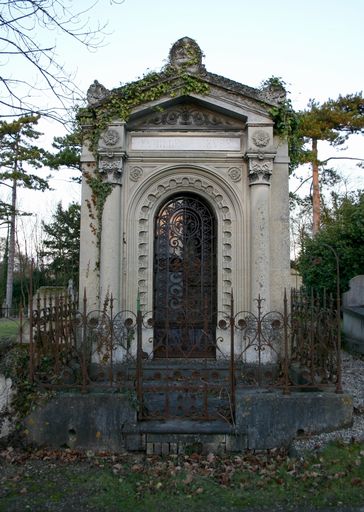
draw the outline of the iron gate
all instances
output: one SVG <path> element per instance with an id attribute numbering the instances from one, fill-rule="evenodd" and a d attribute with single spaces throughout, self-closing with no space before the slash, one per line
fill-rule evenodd
<path id="1" fill-rule="evenodd" d="M 175 196 L 162 205 L 157 215 L 155 224 L 154 263 L 154 356 L 160 358 L 197 357 L 215 357 L 216 301 L 216 223 L 214 215 L 203 199 L 194 195 L 187 194 Z"/>

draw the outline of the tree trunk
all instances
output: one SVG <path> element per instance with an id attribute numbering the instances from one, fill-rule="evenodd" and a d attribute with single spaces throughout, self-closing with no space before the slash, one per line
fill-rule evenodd
<path id="1" fill-rule="evenodd" d="M 11 209 L 10 226 L 9 241 L 8 252 L 7 273 L 6 294 L 6 298 L 7 316 L 9 316 L 10 310 L 12 306 L 13 290 L 13 277 L 14 273 L 15 251 L 15 242 L 16 220 L 16 207 L 17 185 L 17 180 L 14 178 L 12 188 L 12 196 Z"/>
<path id="2" fill-rule="evenodd" d="M 313 207 L 313 225 L 312 229 L 314 237 L 320 229 L 320 198 L 319 177 L 318 160 L 317 139 L 312 139 L 312 151 L 313 155 L 312 164 L 313 191 L 312 201 Z"/>

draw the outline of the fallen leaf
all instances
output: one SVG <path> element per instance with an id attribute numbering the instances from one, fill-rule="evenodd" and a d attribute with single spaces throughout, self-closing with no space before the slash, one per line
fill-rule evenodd
<path id="1" fill-rule="evenodd" d="M 134 472 L 142 472 L 144 467 L 139 464 L 135 464 L 131 467 L 131 471 Z"/>
<path id="2" fill-rule="evenodd" d="M 187 485 L 191 483 L 193 479 L 193 477 L 192 473 L 187 473 L 187 475 L 186 477 L 183 481 L 183 483 Z"/>
<path id="3" fill-rule="evenodd" d="M 210 463 L 212 463 L 215 459 L 215 455 L 213 453 L 209 453 L 206 458 L 208 459 L 206 460 Z"/>

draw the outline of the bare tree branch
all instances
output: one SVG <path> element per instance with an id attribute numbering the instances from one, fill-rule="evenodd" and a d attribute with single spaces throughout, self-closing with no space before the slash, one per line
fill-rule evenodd
<path id="1" fill-rule="evenodd" d="M 62 35 L 91 51 L 103 46 L 106 24 L 92 22 L 89 15 L 98 2 L 103 0 L 89 0 L 86 9 L 82 1 L 81 9 L 77 10 L 77 2 L 68 4 L 65 0 L 1 0 L 0 7 L 0 103 L 3 107 L 2 117 L 37 112 L 62 121 L 64 116 L 61 112 L 68 107 L 74 98 L 81 102 L 83 98 L 83 92 L 79 90 L 72 77 L 57 53 L 57 38 Z M 52 107 L 37 104 L 33 94 L 46 91 L 50 93 Z M 34 82 L 30 85 L 24 77 L 29 69 L 35 76 Z M 120 5 L 124 0 L 110 0 L 111 4 Z M 54 42 L 48 42 L 54 32 Z M 29 91 L 24 91 L 24 87 L 30 87 Z"/>
<path id="2" fill-rule="evenodd" d="M 333 160 L 349 160 L 364 161 L 364 158 L 348 157 L 330 157 L 325 160 L 320 160 L 320 165 L 325 165 L 328 161 Z"/>

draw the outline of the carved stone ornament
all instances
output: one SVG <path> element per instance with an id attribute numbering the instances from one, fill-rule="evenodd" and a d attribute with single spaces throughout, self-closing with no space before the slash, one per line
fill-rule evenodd
<path id="1" fill-rule="evenodd" d="M 186 106 L 181 108 L 167 111 L 155 115 L 148 120 L 148 124 L 153 125 L 165 125 L 194 126 L 209 126 L 228 125 L 232 123 L 229 120 L 218 115 L 212 112 L 204 111 L 194 108 Z"/>
<path id="2" fill-rule="evenodd" d="M 250 184 L 260 183 L 265 184 L 270 184 L 270 178 L 272 173 L 273 167 L 273 160 L 269 159 L 264 160 L 260 159 L 250 159 L 249 164 L 249 178 Z"/>
<path id="3" fill-rule="evenodd" d="M 109 94 L 109 91 L 101 84 L 96 80 L 90 86 L 87 92 L 87 100 L 90 106 L 97 104 L 106 98 Z"/>
<path id="4" fill-rule="evenodd" d="M 161 129 L 165 129 L 169 131 L 185 131 L 190 130 L 197 131 L 222 129 L 241 130 L 245 129 L 245 123 L 243 120 L 230 117 L 206 108 L 192 104 L 185 104 L 181 105 L 176 105 L 165 109 L 159 112 L 154 112 L 142 118 L 129 121 L 128 125 L 131 130 L 153 130 L 158 131 Z"/>
<path id="5" fill-rule="evenodd" d="M 242 174 L 241 169 L 240 169 L 237 167 L 233 167 L 228 170 L 228 174 L 230 177 L 232 181 L 236 182 L 240 181 Z"/>
<path id="6" fill-rule="evenodd" d="M 118 133 L 115 129 L 109 129 L 103 134 L 102 138 L 106 146 L 113 146 L 117 144 L 119 142 L 120 138 L 119 134 Z"/>
<path id="7" fill-rule="evenodd" d="M 99 165 L 99 170 L 100 174 L 104 175 L 107 181 L 111 183 L 120 183 L 123 171 L 123 158 L 105 158 L 100 160 Z"/>
<path id="8" fill-rule="evenodd" d="M 261 96 L 269 101 L 279 104 L 283 103 L 285 101 L 287 93 L 285 89 L 282 85 L 278 84 L 274 85 L 270 85 L 261 91 Z"/>
<path id="9" fill-rule="evenodd" d="M 131 180 L 136 182 L 137 181 L 140 179 L 143 173 L 143 169 L 139 167 L 133 167 L 130 171 L 129 176 Z"/>
<path id="10" fill-rule="evenodd" d="M 183 37 L 174 43 L 170 51 L 169 56 L 169 62 L 171 66 L 178 69 L 182 69 L 188 71 L 192 73 L 196 73 L 206 70 L 202 64 L 202 60 L 203 54 L 201 50 L 196 41 L 188 37 Z"/>
<path id="11" fill-rule="evenodd" d="M 268 145 L 270 140 L 270 137 L 268 133 L 262 130 L 257 130 L 253 133 L 252 138 L 252 140 L 256 147 L 264 147 Z"/>

